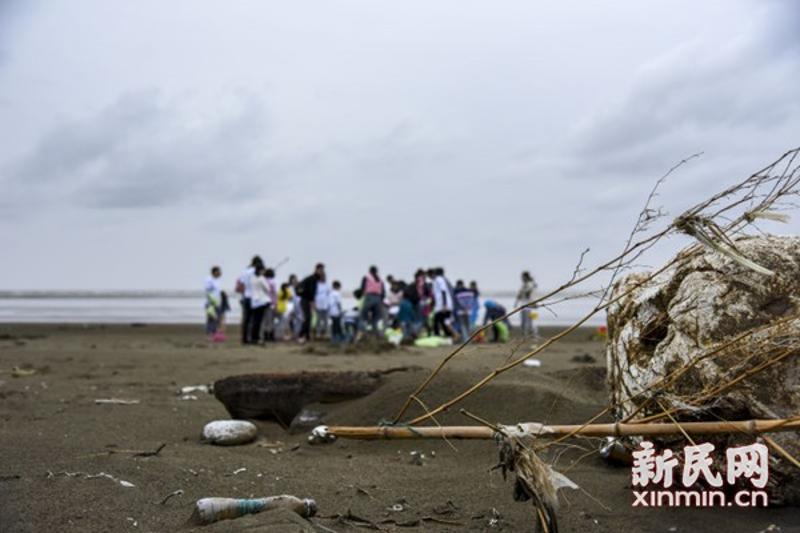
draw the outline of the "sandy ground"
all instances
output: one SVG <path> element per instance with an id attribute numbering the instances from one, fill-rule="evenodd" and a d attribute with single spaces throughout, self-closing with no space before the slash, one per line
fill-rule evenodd
<path id="1" fill-rule="evenodd" d="M 355 515 L 386 531 L 533 531 L 531 505 L 512 501 L 512 485 L 491 469 L 498 459 L 493 442 L 395 441 L 341 441 L 325 446 L 308 446 L 305 434 L 289 434 L 275 423 L 259 422 L 259 441 L 239 447 L 218 447 L 200 442 L 200 432 L 205 422 L 228 417 L 224 407 L 211 395 L 199 395 L 198 400 L 181 400 L 175 393 L 180 386 L 207 383 L 234 374 L 271 371 L 372 369 L 410 366 L 418 369 L 389 374 L 386 384 L 368 398 L 322 406 L 328 423 L 369 425 L 394 414 L 409 392 L 440 359 L 446 350 L 407 348 L 381 354 L 340 354 L 320 344 L 312 351 L 285 343 L 264 348 L 206 344 L 197 329 L 185 326 L 0 326 L 0 532 L 176 531 L 183 527 L 197 499 L 208 496 L 255 497 L 286 493 L 316 499 L 320 514 L 308 523 L 286 512 L 266 513 L 208 526 L 197 531 L 357 531 L 363 528 L 337 517 Z M 559 514 L 561 531 L 591 532 L 758 531 L 800 531 L 800 510 L 792 508 L 746 509 L 633 509 L 629 469 L 609 467 L 594 453 L 575 463 L 595 442 L 575 441 L 578 447 L 551 448 L 560 455 L 556 464 L 586 491 L 566 493 Z M 463 406 L 490 420 L 506 423 L 535 420 L 556 423 L 573 423 L 587 420 L 605 405 L 603 346 L 583 330 L 543 355 L 541 368 L 520 368 L 501 376 Z M 461 390 L 507 358 L 512 346 L 483 345 L 467 349 L 423 398 L 430 406 Z M 94 399 L 111 397 L 140 400 L 136 405 L 96 405 Z M 11 369 L 22 364 L 38 370 L 29 377 L 12 377 Z M 464 425 L 464 417 L 454 412 L 440 417 L 440 422 Z M 597 358 L 597 364 L 571 362 L 572 356 L 587 353 Z M 425 453 L 424 465 L 410 464 L 411 450 Z M 153 451 L 166 444 L 157 455 L 139 456 L 135 453 Z M 501 518 L 494 529 L 488 524 L 494 515 Z M 102 472 L 114 477 L 86 478 Z M 162 503 L 168 493 L 184 491 Z M 389 510 L 399 502 L 404 511 Z"/>

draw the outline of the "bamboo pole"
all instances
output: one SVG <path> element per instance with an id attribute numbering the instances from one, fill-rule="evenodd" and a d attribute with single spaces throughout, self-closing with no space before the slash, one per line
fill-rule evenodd
<path id="1" fill-rule="evenodd" d="M 756 434 L 772 432 L 800 431 L 800 418 L 793 419 L 761 419 L 737 421 L 663 423 L 638 424 L 632 423 L 608 423 L 581 425 L 557 425 L 521 424 L 521 428 L 528 426 L 536 428 L 528 434 L 543 438 L 566 436 L 604 437 L 678 435 L 685 433 L 690 435 L 707 434 L 742 433 Z M 481 426 L 426 426 L 422 427 L 404 426 L 331 426 L 326 429 L 327 434 L 339 438 L 363 440 L 428 439 L 456 439 L 489 440 L 495 438 L 497 431 L 489 427 Z M 501 426 L 506 432 L 514 434 L 526 433 L 515 426 Z"/>

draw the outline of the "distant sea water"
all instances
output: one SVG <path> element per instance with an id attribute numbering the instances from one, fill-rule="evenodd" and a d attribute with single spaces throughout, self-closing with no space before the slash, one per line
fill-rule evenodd
<path id="1" fill-rule="evenodd" d="M 66 323 L 89 324 L 116 323 L 175 324 L 204 323 L 203 293 L 187 291 L 119 292 L 22 292 L 6 291 L 0 293 L 0 323 Z M 573 324 L 591 310 L 596 303 L 595 299 L 579 298 L 559 303 L 554 309 L 556 315 L 543 308 L 537 309 L 539 324 L 545 326 L 554 325 L 561 326 Z M 482 293 L 481 299 L 491 298 L 510 310 L 514 302 L 513 292 L 504 291 Z M 234 299 L 231 303 L 232 310 L 228 317 L 228 323 L 238 323 L 241 313 L 238 301 Z M 588 321 L 587 325 L 597 326 L 605 323 L 605 313 L 601 312 Z M 345 296 L 345 307 L 355 306 L 354 298 Z M 513 317 L 512 324 L 517 325 L 520 319 Z"/>

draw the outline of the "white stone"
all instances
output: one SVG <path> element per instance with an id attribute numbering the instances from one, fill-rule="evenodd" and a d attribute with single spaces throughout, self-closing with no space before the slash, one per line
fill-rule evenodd
<path id="1" fill-rule="evenodd" d="M 242 420 L 218 420 L 207 423 L 203 429 L 202 436 L 204 440 L 216 445 L 235 445 L 244 444 L 254 441 L 257 435 L 257 428 L 253 423 Z"/>

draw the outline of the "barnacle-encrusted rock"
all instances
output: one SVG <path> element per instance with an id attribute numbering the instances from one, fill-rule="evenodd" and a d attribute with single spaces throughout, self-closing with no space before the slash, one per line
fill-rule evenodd
<path id="1" fill-rule="evenodd" d="M 800 237 L 742 237 L 734 244 L 747 258 L 775 273 L 771 277 L 742 266 L 728 257 L 707 249 L 683 253 L 683 259 L 670 269 L 644 284 L 648 274 L 637 273 L 620 280 L 614 287 L 614 296 L 632 291 L 608 309 L 607 369 L 611 403 L 617 419 L 639 419 L 674 409 L 676 420 L 739 420 L 755 418 L 791 418 L 800 414 L 800 320 L 791 318 L 800 312 Z M 800 504 L 800 472 L 782 457 L 772 454 L 769 491 L 774 503 Z M 715 443 L 718 467 L 724 466 L 725 447 L 753 443 L 753 435 L 699 436 L 699 440 Z M 791 454 L 800 456 L 800 439 L 796 433 L 775 433 L 770 436 Z M 678 447 L 685 441 L 676 439 L 661 444 Z M 664 382 L 663 377 L 678 373 L 678 378 Z"/>

